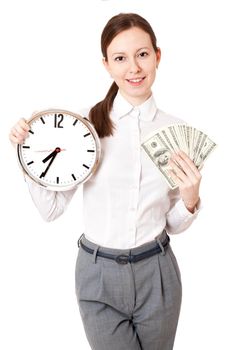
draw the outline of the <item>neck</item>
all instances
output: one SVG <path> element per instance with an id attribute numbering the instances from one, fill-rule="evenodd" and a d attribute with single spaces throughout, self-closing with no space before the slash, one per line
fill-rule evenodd
<path id="1" fill-rule="evenodd" d="M 147 99 L 151 97 L 152 93 L 152 91 L 150 91 L 147 95 L 136 97 L 127 96 L 122 92 L 120 91 L 121 94 L 127 102 L 128 102 L 133 106 L 138 106 L 144 103 Z"/>

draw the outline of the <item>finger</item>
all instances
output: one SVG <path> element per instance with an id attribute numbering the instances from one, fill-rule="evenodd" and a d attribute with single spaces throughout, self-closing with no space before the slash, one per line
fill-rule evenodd
<path id="1" fill-rule="evenodd" d="M 30 127 L 26 120 L 23 118 L 22 117 L 16 125 L 21 126 L 19 127 L 25 131 L 29 131 L 30 129 Z"/>
<path id="2" fill-rule="evenodd" d="M 18 142 L 23 142 L 28 135 L 28 132 L 24 131 L 18 126 L 16 127 L 14 127 L 11 132 L 12 136 L 16 137 L 18 140 Z"/>
<path id="3" fill-rule="evenodd" d="M 25 119 L 21 118 L 14 126 L 11 131 L 15 136 L 18 136 L 18 134 L 24 138 L 28 135 L 28 131 L 30 130 L 30 126 L 29 125 L 26 121 Z"/>
<path id="4" fill-rule="evenodd" d="M 184 159 L 180 156 L 178 154 L 174 154 L 176 155 L 173 155 L 171 160 L 173 160 L 178 163 L 176 164 L 179 165 L 183 171 L 190 179 L 194 180 L 197 176 L 199 174 L 198 170 L 195 166 L 193 162 L 189 159 L 187 155 L 183 156 L 185 157 Z M 195 171 L 194 172 L 194 167 L 197 170 Z"/>
<path id="5" fill-rule="evenodd" d="M 194 174 L 197 175 L 199 174 L 199 171 L 192 160 L 190 159 L 186 153 L 181 150 L 179 150 L 177 156 L 181 157 L 179 158 L 186 162 Z"/>
<path id="6" fill-rule="evenodd" d="M 13 129 L 13 133 L 14 132 L 24 136 L 25 135 L 28 133 L 28 130 L 26 130 L 19 125 L 21 124 L 16 124 Z"/>
<path id="7" fill-rule="evenodd" d="M 181 187 L 183 183 L 181 179 L 177 176 L 174 170 L 170 169 L 168 169 L 168 172 L 172 179 L 178 186 L 179 187 Z"/>
<path id="8" fill-rule="evenodd" d="M 12 127 L 11 134 L 11 135 L 17 139 L 17 143 L 20 143 L 24 141 L 28 134 L 28 132 L 24 131 L 23 131 L 18 125 L 13 128 Z"/>
<path id="9" fill-rule="evenodd" d="M 15 136 L 12 134 L 10 134 L 9 137 L 10 140 L 13 145 L 16 146 L 18 144 L 22 144 L 24 140 Z"/>
<path id="10" fill-rule="evenodd" d="M 171 169 L 175 175 L 177 177 L 182 181 L 180 182 L 187 183 L 189 182 L 189 177 L 187 173 L 186 174 L 185 170 L 181 169 L 172 159 L 170 159 L 169 164 L 170 165 L 172 169 Z"/>

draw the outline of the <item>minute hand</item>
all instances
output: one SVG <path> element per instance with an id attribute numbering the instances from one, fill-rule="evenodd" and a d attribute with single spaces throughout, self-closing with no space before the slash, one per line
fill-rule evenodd
<path id="1" fill-rule="evenodd" d="M 55 152 L 57 151 L 53 152 L 52 157 L 47 167 L 44 172 L 43 171 L 41 175 L 40 178 L 45 177 L 45 176 L 54 160 L 58 152 L 59 151 Z M 50 159 L 50 155 L 47 157 L 49 157 L 46 161 L 49 159 Z"/>

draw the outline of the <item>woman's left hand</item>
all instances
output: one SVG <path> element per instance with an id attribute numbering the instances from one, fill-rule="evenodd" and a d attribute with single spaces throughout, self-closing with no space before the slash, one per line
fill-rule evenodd
<path id="1" fill-rule="evenodd" d="M 196 167 L 192 160 L 182 151 L 178 151 L 178 154 L 173 154 L 169 161 L 169 165 L 171 166 L 172 170 L 170 170 L 170 174 L 172 178 L 177 184 L 179 187 L 180 195 L 186 207 L 189 211 L 193 213 L 197 204 L 199 200 L 199 190 L 201 179 L 201 175 L 199 171 Z"/>

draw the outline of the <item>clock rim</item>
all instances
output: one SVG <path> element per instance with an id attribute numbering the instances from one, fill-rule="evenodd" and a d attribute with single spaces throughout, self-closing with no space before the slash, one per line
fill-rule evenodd
<path id="1" fill-rule="evenodd" d="M 99 137 L 94 127 L 90 121 L 86 118 L 77 113 L 69 111 L 70 110 L 51 108 L 53 109 L 48 109 L 37 112 L 32 115 L 26 122 L 30 125 L 34 120 L 39 118 L 44 115 L 52 113 L 64 114 L 68 114 L 81 121 L 90 130 L 93 137 L 95 141 L 96 151 L 96 158 L 93 166 L 87 176 L 81 181 L 75 184 L 68 185 L 64 186 L 60 185 L 46 185 L 42 183 L 29 172 L 27 168 L 25 168 L 22 160 L 21 151 L 22 147 L 24 143 L 17 145 L 17 158 L 22 171 L 32 180 L 41 187 L 53 191 L 66 191 L 74 189 L 86 182 L 94 175 L 100 163 L 101 155 L 101 145 Z"/>

